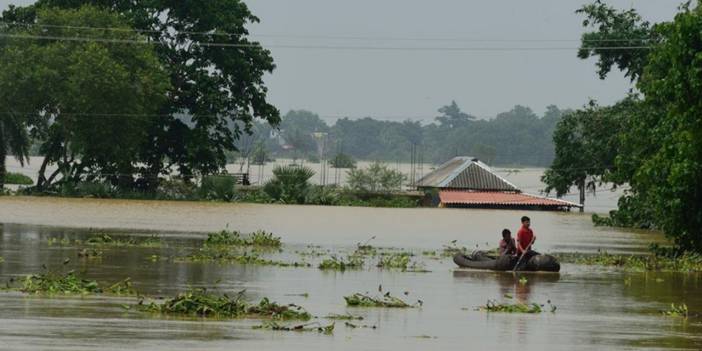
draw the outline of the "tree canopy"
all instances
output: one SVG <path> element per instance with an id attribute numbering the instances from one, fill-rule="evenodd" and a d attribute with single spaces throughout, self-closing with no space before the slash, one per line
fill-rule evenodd
<path id="1" fill-rule="evenodd" d="M 151 101 L 159 118 L 151 119 L 146 129 L 146 139 L 139 151 L 142 166 L 140 172 L 146 186 L 153 189 L 155 177 L 176 171 L 185 178 L 198 174 L 217 173 L 226 163 L 226 152 L 235 149 L 235 141 L 243 131 L 250 130 L 256 117 L 276 125 L 280 120 L 278 110 L 267 101 L 267 89 L 263 82 L 264 74 L 272 72 L 275 67 L 269 51 L 264 49 L 256 42 L 248 40 L 247 25 L 260 21 L 241 0 L 203 0 L 174 2 L 165 0 L 145 1 L 111 0 L 39 0 L 36 4 L 24 7 L 11 7 L 3 13 L 2 22 L 14 24 L 41 25 L 40 18 L 42 9 L 78 9 L 85 5 L 90 5 L 120 16 L 135 32 L 98 29 L 98 23 L 86 23 L 85 28 L 72 28 L 72 37 L 91 37 L 87 42 L 94 45 L 116 35 L 132 35 L 139 33 L 146 37 L 137 44 L 133 40 L 120 42 L 119 47 L 125 50 L 129 46 L 144 46 L 146 41 L 152 47 L 159 64 L 166 72 L 167 91 L 163 95 L 167 98 Z M 58 31 L 67 31 L 67 28 L 53 28 Z M 92 110 L 84 113 L 95 114 Z M 66 39 L 56 41 L 66 43 Z"/>
<path id="2" fill-rule="evenodd" d="M 578 11 L 586 16 L 585 25 L 595 27 L 594 31 L 583 36 L 581 57 L 597 56 L 599 75 L 604 78 L 614 65 L 626 72 L 636 84 L 642 96 L 628 99 L 608 108 L 589 107 L 565 118 L 555 133 L 557 152 L 556 160 L 546 177 L 549 187 L 561 192 L 571 183 L 584 176 L 598 177 L 619 184 L 628 184 L 630 188 L 619 201 L 619 211 L 613 211 L 607 223 L 617 225 L 659 228 L 672 238 L 678 249 L 702 251 L 702 131 L 702 76 L 699 68 L 702 64 L 702 6 L 683 5 L 673 21 L 651 25 L 643 21 L 635 10 L 619 11 L 598 1 Z M 646 41 L 647 49 L 614 50 L 592 49 L 592 39 L 600 40 L 608 38 L 636 38 Z M 588 135 L 579 130 L 596 130 L 605 117 L 609 130 Z M 570 174 L 564 170 L 580 167 L 581 163 L 593 168 L 585 172 Z"/>

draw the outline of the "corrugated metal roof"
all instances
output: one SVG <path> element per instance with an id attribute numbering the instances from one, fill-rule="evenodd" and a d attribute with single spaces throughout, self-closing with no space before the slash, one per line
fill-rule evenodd
<path id="1" fill-rule="evenodd" d="M 441 165 L 434 171 L 428 174 L 417 182 L 417 187 L 428 187 L 469 190 L 496 191 L 504 191 L 519 192 L 520 190 L 507 180 L 497 175 L 486 165 L 475 158 L 469 157 L 456 157 Z"/>
<path id="2" fill-rule="evenodd" d="M 535 195 L 520 193 L 490 192 L 466 191 L 448 191 L 439 191 L 439 197 L 442 204 L 449 205 L 486 205 L 509 206 L 529 206 L 552 207 L 580 207 L 580 205 L 567 201 L 542 197 Z"/>

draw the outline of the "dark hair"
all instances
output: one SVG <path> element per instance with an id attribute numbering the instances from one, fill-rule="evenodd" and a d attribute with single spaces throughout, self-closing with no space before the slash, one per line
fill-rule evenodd
<path id="1" fill-rule="evenodd" d="M 530 221 L 530 218 L 526 216 L 523 216 L 521 219 L 521 221 L 522 223 L 526 221 Z"/>
<path id="2" fill-rule="evenodd" d="M 503 229 L 502 234 L 503 237 L 507 235 L 511 235 L 511 231 L 508 229 Z"/>

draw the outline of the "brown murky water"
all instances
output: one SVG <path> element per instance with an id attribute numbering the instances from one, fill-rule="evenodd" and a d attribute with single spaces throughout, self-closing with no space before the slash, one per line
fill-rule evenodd
<path id="1" fill-rule="evenodd" d="M 334 335 L 253 330 L 256 320 L 213 321 L 160 318 L 124 310 L 120 305 L 134 302 L 128 298 L 102 297 L 71 297 L 47 298 L 10 292 L 0 293 L 0 349 L 92 350 L 96 349 L 181 350 L 314 350 L 318 349 L 361 350 L 492 349 L 496 348 L 534 350 L 613 349 L 702 349 L 702 320 L 692 317 L 687 320 L 665 317 L 659 313 L 673 303 L 686 303 L 692 312 L 702 312 L 702 276 L 691 274 L 659 274 L 631 273 L 565 264 L 560 274 L 527 274 L 527 285 L 520 284 L 512 274 L 455 270 L 449 259 L 436 260 L 420 254 L 422 250 L 435 250 L 453 239 L 466 246 L 493 247 L 503 227 L 516 229 L 521 212 L 468 210 L 336 208 L 332 207 L 247 205 L 203 203 L 0 197 L 0 257 L 0 280 L 42 271 L 41 266 L 59 267 L 66 257 L 72 260 L 64 269 L 76 269 L 101 282 L 113 282 L 130 276 L 137 290 L 150 295 L 171 295 L 192 286 L 212 286 L 220 279 L 218 290 L 231 292 L 245 289 L 251 301 L 267 296 L 281 303 L 299 303 L 316 316 L 349 312 L 366 317 L 362 324 L 376 325 L 377 329 L 351 329 L 338 322 Z M 198 245 L 207 232 L 227 227 L 246 231 L 265 229 L 280 235 L 285 243 L 283 252 L 272 254 L 271 259 L 317 261 L 322 258 L 297 256 L 309 244 L 322 245 L 321 251 L 343 252 L 374 235 L 373 245 L 412 249 L 430 273 L 386 272 L 373 267 L 361 271 L 323 272 L 315 268 L 289 268 L 228 264 L 154 262 L 148 258 L 154 254 L 166 257 L 185 252 Z M 582 252 L 603 249 L 612 252 L 635 252 L 643 250 L 650 241 L 662 241 L 659 235 L 592 227 L 588 215 L 538 212 L 530 212 L 538 238 L 537 247 L 540 251 Z M 49 245 L 48 238 L 84 238 L 91 228 L 108 228 L 117 235 L 162 235 L 167 244 L 159 248 L 107 248 L 101 261 L 85 261 L 77 258 L 77 247 Z M 357 292 L 376 292 L 379 286 L 412 302 L 420 299 L 425 303 L 422 308 L 402 310 L 346 308 L 342 296 Z M 553 302 L 557 312 L 533 315 L 484 313 L 473 309 L 491 299 L 503 300 L 506 293 L 520 300 L 540 303 Z M 294 296 L 306 292 L 310 297 Z"/>

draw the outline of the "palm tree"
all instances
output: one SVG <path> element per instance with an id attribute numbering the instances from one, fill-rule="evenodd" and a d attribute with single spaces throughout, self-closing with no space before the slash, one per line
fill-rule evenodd
<path id="1" fill-rule="evenodd" d="M 7 113 L 0 111 L 0 190 L 4 187 L 6 172 L 7 174 L 6 163 L 6 157 L 9 154 L 13 155 L 19 161 L 22 166 L 29 161 L 29 154 L 30 140 L 26 126 L 26 121 L 15 114 Z"/>

